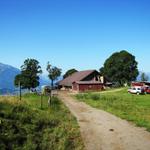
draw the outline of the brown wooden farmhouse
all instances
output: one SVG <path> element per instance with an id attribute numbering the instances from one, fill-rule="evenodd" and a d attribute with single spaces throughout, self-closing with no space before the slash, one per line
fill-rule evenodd
<path id="1" fill-rule="evenodd" d="M 104 82 L 102 76 L 101 78 L 99 72 L 95 71 L 97 70 L 87 70 L 85 71 L 80 71 L 75 73 L 68 77 L 63 80 L 62 79 L 59 83 L 59 87 L 60 87 L 64 89 L 70 89 L 74 91 L 80 92 L 89 91 L 98 91 L 103 89 L 104 87 Z"/>

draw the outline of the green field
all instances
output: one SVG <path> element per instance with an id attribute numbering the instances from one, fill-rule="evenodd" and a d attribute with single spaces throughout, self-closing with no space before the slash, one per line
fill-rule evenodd
<path id="1" fill-rule="evenodd" d="M 118 91 L 105 92 L 93 93 L 95 92 L 81 94 L 77 94 L 76 97 L 79 101 L 82 101 L 92 106 L 93 107 L 104 110 L 129 121 L 130 121 L 134 122 L 137 126 L 144 127 L 149 131 L 150 131 L 150 95 L 134 95 L 127 93 L 127 89 L 125 88 Z"/>
<path id="2" fill-rule="evenodd" d="M 62 104 L 58 98 L 53 98 L 52 104 L 50 108 L 48 108 L 47 103 L 47 97 L 44 97 L 43 102 L 43 108 L 41 109 L 40 97 L 32 94 L 27 95 L 23 96 L 23 100 L 19 101 L 17 97 L 0 97 L 0 149 L 3 150 L 7 149 L 10 150 L 71 150 L 75 149 L 80 150 L 84 148 L 82 140 L 80 134 L 76 119 L 72 116 L 66 107 Z"/>

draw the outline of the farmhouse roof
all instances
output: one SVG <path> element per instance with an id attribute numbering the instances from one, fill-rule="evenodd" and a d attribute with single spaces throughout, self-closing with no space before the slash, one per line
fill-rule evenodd
<path id="1" fill-rule="evenodd" d="M 68 77 L 63 80 L 62 79 L 59 83 L 59 85 L 61 85 L 64 86 L 62 85 L 68 86 L 72 86 L 72 83 L 75 82 L 83 80 L 85 78 L 97 70 L 87 70 L 85 71 L 81 71 L 73 73 L 72 75 Z"/>

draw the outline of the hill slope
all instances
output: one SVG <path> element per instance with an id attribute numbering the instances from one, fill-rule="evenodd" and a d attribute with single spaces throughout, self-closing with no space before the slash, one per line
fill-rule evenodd
<path id="1" fill-rule="evenodd" d="M 23 96 L 23 101 L 18 100 L 18 98 L 14 96 L 12 97 L 10 96 L 0 97 L 0 122 L 1 120 L 0 127 L 0 149 L 3 150 L 9 149 L 7 150 L 37 150 L 35 149 L 42 150 L 53 150 L 57 149 L 66 150 L 80 150 L 84 149 L 83 143 L 80 134 L 76 119 L 75 119 L 64 105 L 58 98 L 53 98 L 51 108 L 50 110 L 48 106 L 47 101 L 48 97 L 44 96 L 43 101 L 42 110 L 41 108 L 41 104 L 39 96 L 34 94 L 28 94 Z"/>
<path id="2" fill-rule="evenodd" d="M 14 82 L 15 76 L 20 73 L 20 70 L 19 69 L 12 66 L 0 63 L 0 94 L 11 93 L 13 93 L 15 89 Z M 40 86 L 45 85 L 50 85 L 50 80 L 47 78 L 43 76 L 40 76 Z"/>
<path id="3" fill-rule="evenodd" d="M 9 65 L 7 65 L 0 63 L 0 89 L 5 89 L 9 91 L 9 90 L 13 90 L 15 88 L 14 85 L 14 79 L 16 75 L 20 73 L 20 70 L 16 68 Z"/>

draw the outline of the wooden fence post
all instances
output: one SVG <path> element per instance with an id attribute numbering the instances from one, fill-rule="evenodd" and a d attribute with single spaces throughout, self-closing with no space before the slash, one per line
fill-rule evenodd
<path id="1" fill-rule="evenodd" d="M 21 87 L 21 83 L 19 81 L 19 97 L 20 101 L 22 98 Z"/>
<path id="2" fill-rule="evenodd" d="M 41 92 L 41 110 L 43 107 L 43 94 Z"/>

